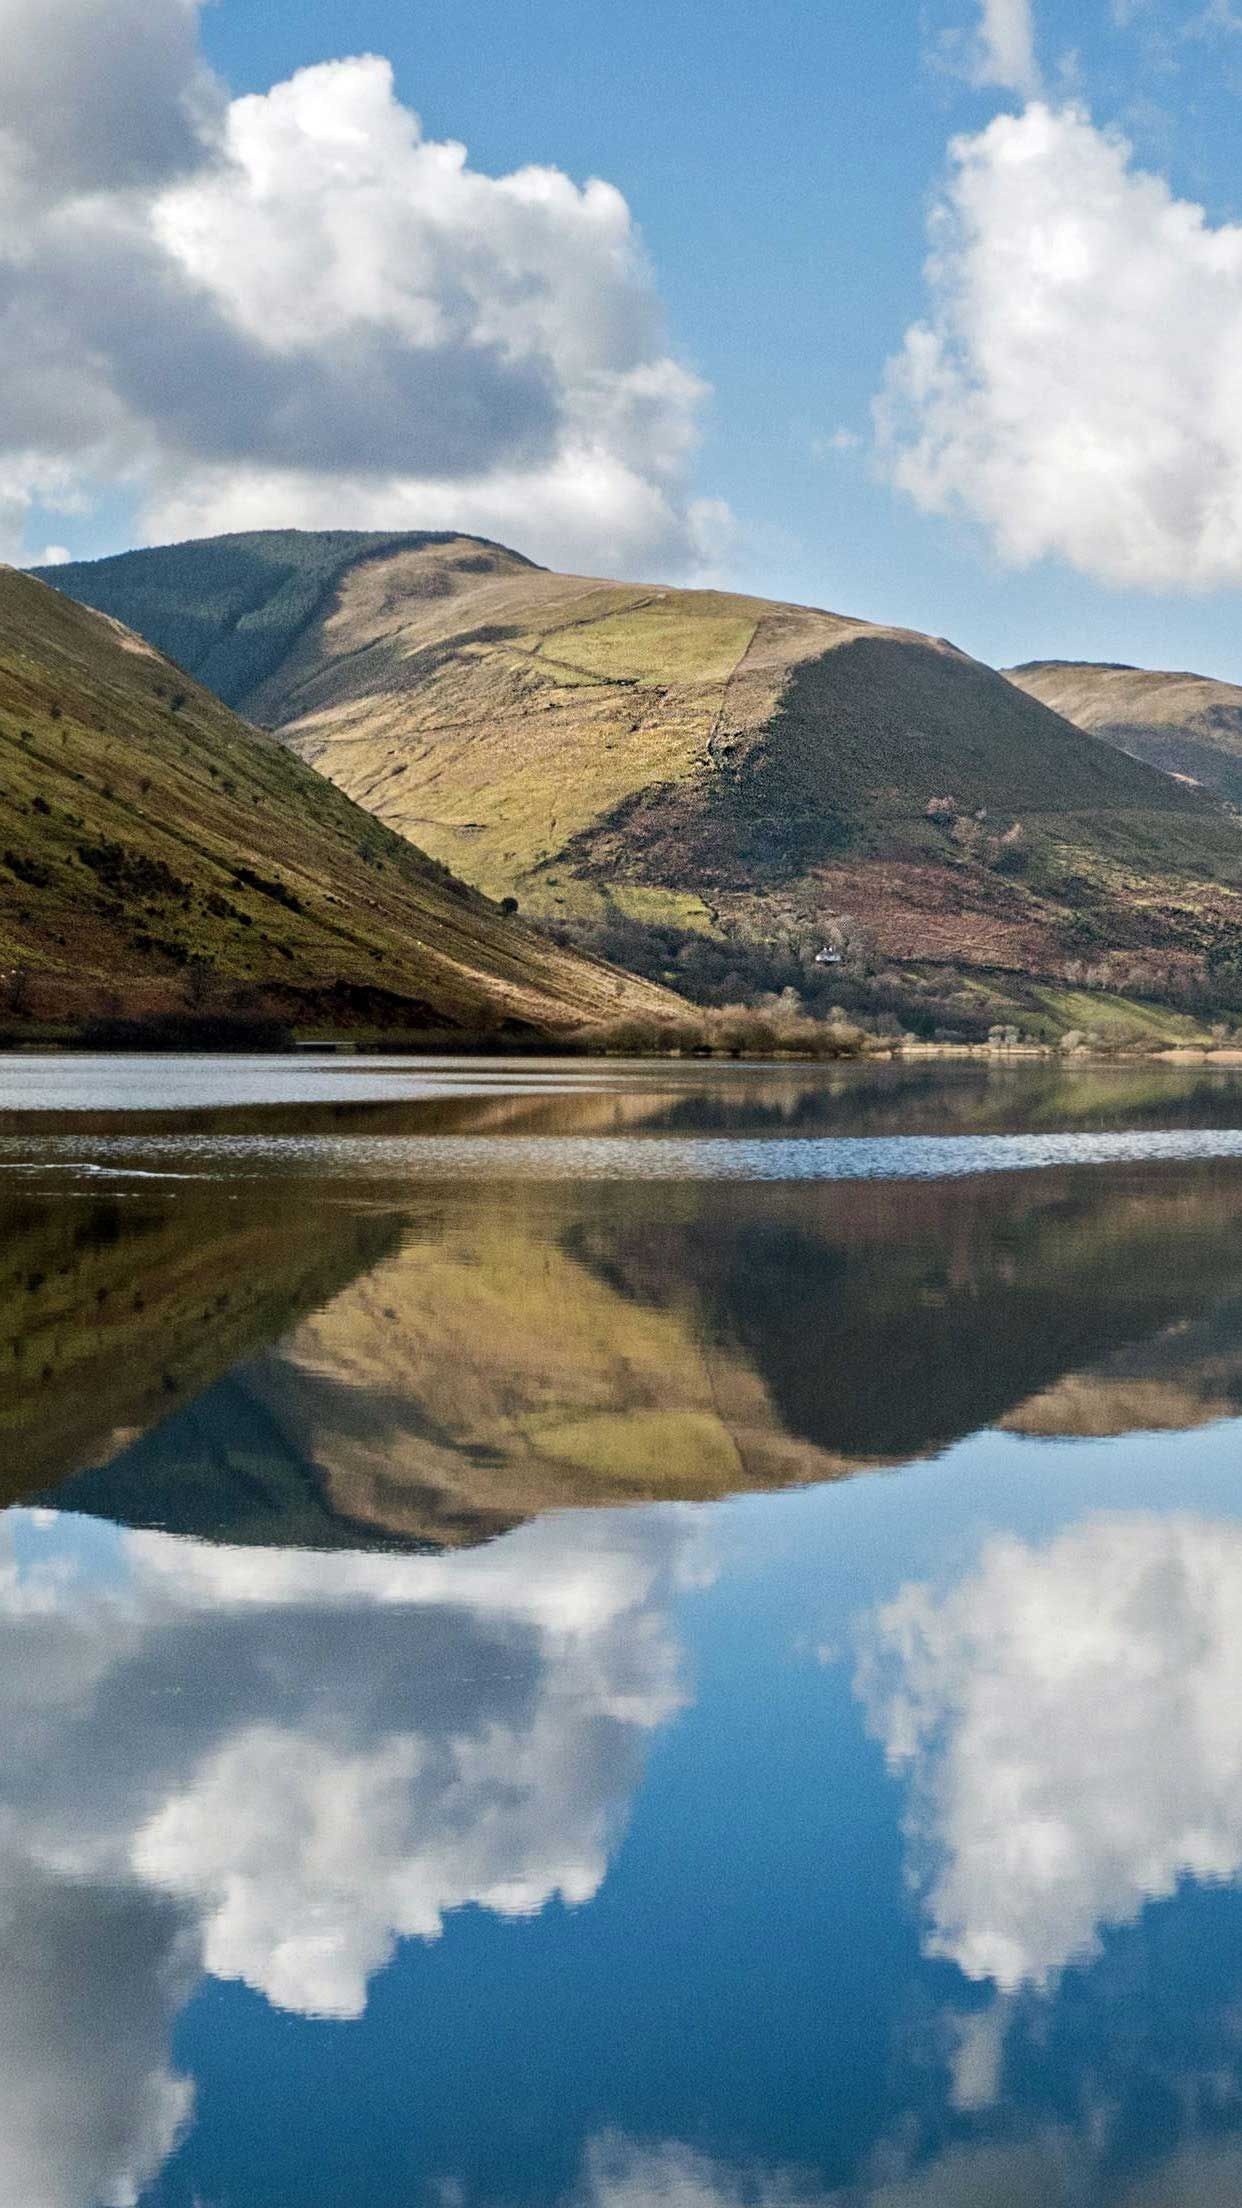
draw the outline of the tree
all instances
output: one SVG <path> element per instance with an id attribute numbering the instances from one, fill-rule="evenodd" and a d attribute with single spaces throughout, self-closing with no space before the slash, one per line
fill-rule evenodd
<path id="1" fill-rule="evenodd" d="M 213 962 L 204 956 L 194 956 L 189 962 L 186 972 L 186 991 L 189 1003 L 198 1010 L 206 1003 L 212 992 L 216 979 L 216 972 Z"/>

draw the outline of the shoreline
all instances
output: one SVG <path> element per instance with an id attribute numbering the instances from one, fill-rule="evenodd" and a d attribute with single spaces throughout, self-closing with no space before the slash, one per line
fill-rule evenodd
<path id="1" fill-rule="evenodd" d="M 464 1064 L 502 1060 L 555 1059 L 567 1066 L 618 1063 L 689 1065 L 696 1063 L 867 1066 L 902 1063 L 1057 1063 L 1063 1065 L 1196 1065 L 1242 1067 L 1242 1045 L 1167 1045 L 1154 1049 L 1128 1045 L 1115 1050 L 1041 1043 L 994 1044 L 873 1042 L 869 1047 L 820 1051 L 812 1049 L 627 1049 L 605 1046 L 593 1050 L 578 1037 L 571 1042 L 551 1037 L 533 1041 L 447 1040 L 441 1036 L 418 1042 L 362 1038 L 296 1039 L 279 1042 L 255 1038 L 226 1043 L 154 1036 L 119 1043 L 55 1037 L 0 1040 L 0 1059 L 99 1057 L 224 1059 L 255 1056 L 287 1059 L 381 1057 L 397 1060 L 457 1060 Z"/>

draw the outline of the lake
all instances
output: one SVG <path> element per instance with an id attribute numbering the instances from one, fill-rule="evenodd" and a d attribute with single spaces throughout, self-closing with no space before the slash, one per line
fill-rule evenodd
<path id="1" fill-rule="evenodd" d="M 1242 1079 L 1228 1068 L 924 1062 L 869 1069 L 306 1057 L 264 1060 L 0 1058 L 0 2208 L 1095 2208 L 1197 2208 L 1242 2198 Z"/>

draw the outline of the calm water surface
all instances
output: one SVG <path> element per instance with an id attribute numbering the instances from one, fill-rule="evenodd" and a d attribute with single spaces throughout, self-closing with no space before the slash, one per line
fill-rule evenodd
<path id="1" fill-rule="evenodd" d="M 315 1059 L 226 1062 L 0 1059 L 0 2207 L 4 2208 L 1061 2208 L 1224 2208 L 1242 2184 L 1242 1082 L 1208 1067 L 617 1068 Z"/>

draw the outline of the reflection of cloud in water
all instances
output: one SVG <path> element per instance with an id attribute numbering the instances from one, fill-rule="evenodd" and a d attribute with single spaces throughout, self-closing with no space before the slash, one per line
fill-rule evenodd
<path id="1" fill-rule="evenodd" d="M 1232 1880 L 1242 1866 L 1242 1639 L 1242 1527 L 1193 1517 L 1138 1514 L 1100 1516 L 1037 1548 L 1006 1536 L 987 1545 L 976 1572 L 947 1594 L 909 1585 L 871 1621 L 860 1672 L 860 1689 L 892 1767 L 912 1774 L 911 1824 L 930 1924 L 929 1950 L 1007 1991 L 1046 1986 L 1063 1966 L 1096 1953 L 1101 1928 L 1134 1922 L 1146 1901 L 1171 1895 L 1181 1879 Z"/>
<path id="2" fill-rule="evenodd" d="M 1053 2125 L 1026 2142 L 961 2144 L 914 2165 L 900 2149 L 882 2150 L 870 2175 L 843 2190 L 825 2189 L 805 2173 L 727 2164 L 700 2154 L 678 2142 L 640 2143 L 615 2135 L 596 2140 L 587 2151 L 581 2180 L 568 2208 L 1068 2208 L 1087 2199 L 1107 2201 L 1111 2208 L 1235 2208 L 1242 2197 L 1242 2153 L 1226 2144 L 1202 2144 L 1177 2152 L 1141 2177 L 1114 2173 L 1097 2185 L 1098 2167 L 1065 2130 Z"/>
<path id="3" fill-rule="evenodd" d="M 50 1867 L 24 1860 L 8 1835 L 0 1878 L 0 1999 L 4 2020 L 0 2043 L 0 2208 L 128 2208 L 170 2154 L 192 2103 L 192 2086 L 172 2073 L 166 2056 L 172 2024 L 198 1977 L 198 1945 L 192 1926 L 176 1904 L 146 1892 L 63 1879 Z"/>
<path id="4" fill-rule="evenodd" d="M 792 2176 L 760 2169 L 737 2170 L 700 2154 L 674 2140 L 651 2145 L 610 2134 L 593 2142 L 587 2151 L 581 2180 L 572 2208 L 829 2208 L 829 2196 Z"/>
<path id="5" fill-rule="evenodd" d="M 83 1522 L 18 1512 L 0 1520 L 0 1717 L 11 1749 L 0 1786 L 0 1995 L 7 2020 L 0 2046 L 0 2208 L 78 2208 L 131 2201 L 171 2150 L 191 2092 L 167 2067 L 168 2030 L 201 1969 L 244 1980 L 280 2006 L 311 2015 L 359 2015 L 368 1979 L 405 1935 L 436 1936 L 446 1912 L 469 1901 L 506 1914 L 536 1912 L 555 1896 L 581 1903 L 597 1891 L 638 1773 L 644 1736 L 677 1708 L 676 1657 L 663 1617 L 685 1523 L 675 1512 L 533 1524 L 485 1551 L 447 1558 L 215 1550 L 153 1534 L 88 1530 Z"/>
<path id="6" fill-rule="evenodd" d="M 1069 2197 L 1057 2182 L 1064 2168 L 1054 2142 L 1015 2146 L 974 2146 L 951 2151 L 913 2171 L 900 2167 L 901 2156 L 891 2157 L 893 2166 L 844 2191 L 825 2189 L 812 2177 L 798 2172 L 734 2166 L 700 2155 L 681 2143 L 640 2144 L 622 2137 L 604 2137 L 591 2145 L 572 2208 L 1046 2208 Z"/>

